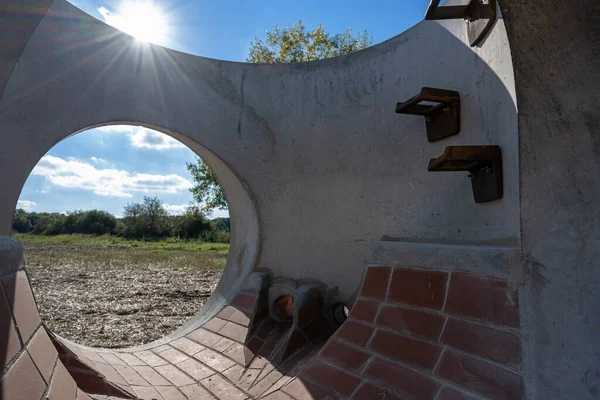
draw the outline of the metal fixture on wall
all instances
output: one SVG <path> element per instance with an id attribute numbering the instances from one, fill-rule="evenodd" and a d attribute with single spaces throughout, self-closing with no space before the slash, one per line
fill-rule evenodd
<path id="1" fill-rule="evenodd" d="M 425 15 L 425 20 L 458 19 L 466 19 L 467 31 L 469 42 L 472 47 L 479 44 L 491 29 L 496 19 L 496 0 L 471 0 L 465 5 L 443 6 L 439 7 L 440 0 L 431 0 Z"/>
<path id="2" fill-rule="evenodd" d="M 491 201 L 502 198 L 503 192 L 502 156 L 500 146 L 448 146 L 440 157 L 430 160 L 428 168 L 428 171 L 468 171 L 471 179 L 474 199 L 476 203 L 482 203 Z"/>
<path id="3" fill-rule="evenodd" d="M 402 103 L 397 103 L 395 111 L 400 114 L 419 115 L 424 116 L 426 121 L 427 137 L 429 142 L 434 142 L 459 133 L 460 129 L 460 100 L 459 93 L 456 91 L 427 87 L 423 87 L 419 94 Z M 422 102 L 436 103 L 438 104 L 418 104 Z"/>

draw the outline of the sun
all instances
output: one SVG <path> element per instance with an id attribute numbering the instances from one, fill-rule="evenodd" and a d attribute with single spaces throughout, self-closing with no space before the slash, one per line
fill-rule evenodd
<path id="1" fill-rule="evenodd" d="M 164 44 L 167 39 L 169 25 L 166 13 L 154 2 L 150 0 L 131 0 L 129 1 L 123 1 L 118 8 L 113 12 L 101 6 L 98 10 L 107 23 L 141 41 L 159 44 Z"/>

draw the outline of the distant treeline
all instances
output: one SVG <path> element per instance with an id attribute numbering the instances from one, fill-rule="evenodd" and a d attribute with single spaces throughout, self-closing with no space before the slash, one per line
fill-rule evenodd
<path id="1" fill-rule="evenodd" d="M 99 210 L 79 211 L 68 212 L 68 214 L 27 212 L 22 209 L 16 209 L 14 217 L 13 230 L 19 233 L 27 233 L 45 235 L 75 234 L 112 235 L 134 239 L 156 239 L 170 237 L 176 237 L 184 239 L 199 239 L 210 242 L 229 242 L 230 218 L 220 218 L 208 220 L 200 208 L 191 204 L 183 215 L 169 215 L 158 198 L 144 197 L 143 203 L 131 203 L 124 207 L 123 218 L 118 218 L 107 212 Z"/>

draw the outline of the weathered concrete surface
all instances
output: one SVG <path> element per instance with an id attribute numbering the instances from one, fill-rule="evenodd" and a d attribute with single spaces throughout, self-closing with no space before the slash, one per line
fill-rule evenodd
<path id="1" fill-rule="evenodd" d="M 54 1 L 52 0 L 23 0 L 18 2 L 4 1 L 0 4 L 0 47 L 2 50 L 0 53 L 0 96 L 1 96 L 6 82 L 8 81 L 16 62 L 19 58 L 25 46 L 41 20 Z"/>
<path id="2" fill-rule="evenodd" d="M 529 399 L 596 399 L 600 397 L 600 222 L 600 130 L 598 106 L 600 102 L 600 52 L 598 41 L 600 34 L 600 10 L 598 1 L 587 0 L 573 2 L 547 1 L 507 0 L 501 3 L 511 43 L 519 107 L 519 129 L 522 245 L 527 293 L 527 326 L 529 345 Z"/>
<path id="3" fill-rule="evenodd" d="M 291 65 L 252 65 L 211 60 L 139 43 L 88 16 L 63 0 L 57 0 L 23 51 L 0 100 L 1 167 L 12 172 L 0 176 L 0 185 L 7 189 L 0 202 L 0 232 L 9 233 L 12 211 L 28 174 L 45 152 L 65 137 L 89 127 L 109 123 L 137 123 L 161 130 L 183 141 L 204 156 L 209 150 L 239 181 L 256 207 L 260 232 L 258 266 L 268 267 L 277 275 L 316 279 L 339 288 L 343 299 L 350 300 L 359 283 L 368 255 L 369 244 L 383 235 L 436 240 L 483 240 L 510 237 L 519 242 L 517 121 L 512 68 L 506 33 L 500 20 L 483 48 L 465 46 L 466 34 L 463 21 L 425 22 L 386 42 L 355 54 L 324 61 Z M 475 206 L 467 173 L 427 173 L 428 160 L 441 154 L 445 146 L 460 144 L 501 144 L 504 158 L 504 199 Z M 462 125 L 460 135 L 435 143 L 427 143 L 423 117 L 395 115 L 395 103 L 417 94 L 423 85 L 457 90 L 461 93 Z M 236 196 L 224 185 L 233 215 L 237 212 Z M 245 252 L 233 245 L 231 264 Z M 233 229 L 241 229 L 236 219 L 232 220 Z"/>
<path id="4" fill-rule="evenodd" d="M 227 270 L 208 311 L 220 308 L 253 267 L 268 266 L 277 275 L 319 279 L 331 286 L 339 285 L 343 301 L 353 299 L 373 241 L 385 236 L 404 239 L 402 243 L 375 243 L 373 256 L 386 263 L 438 263 L 447 258 L 446 270 L 460 270 L 460 261 L 467 262 L 466 270 L 509 276 L 511 282 L 521 284 L 519 300 L 524 346 L 523 371 L 528 399 L 592 399 L 600 396 L 600 310 L 598 260 L 600 256 L 600 139 L 597 108 L 600 90 L 598 4 L 588 0 L 566 4 L 556 1 L 541 3 L 522 0 L 505 0 L 502 16 L 483 45 L 474 49 L 467 46 L 463 21 L 424 22 L 393 39 L 356 54 L 319 62 L 293 65 L 259 66 L 210 60 L 136 42 L 84 14 L 62 0 L 56 1 L 33 35 L 34 17 L 10 38 L 15 47 L 3 46 L 0 86 L 5 88 L 0 101 L 0 233 L 9 233 L 13 211 L 21 189 L 34 164 L 57 142 L 86 128 L 109 123 L 136 123 L 155 128 L 183 141 L 206 160 L 219 177 L 231 206 L 234 235 Z M 445 146 L 459 144 L 499 144 L 504 156 L 505 197 L 500 201 L 475 206 L 466 173 L 426 173 L 427 160 L 439 156 Z M 462 129 L 459 135 L 434 144 L 427 143 L 423 118 L 393 114 L 394 103 L 416 94 L 423 85 L 451 89 L 461 92 Z M 17 1 L 2 6 L 2 30 L 7 12 Z M 515 248 L 522 248 L 521 262 L 515 262 Z"/>

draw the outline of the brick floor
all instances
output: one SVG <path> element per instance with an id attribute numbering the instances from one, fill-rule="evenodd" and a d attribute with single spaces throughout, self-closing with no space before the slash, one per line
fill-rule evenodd
<path id="1" fill-rule="evenodd" d="M 450 400 L 483 397 L 494 399 L 521 399 L 524 381 L 519 373 L 521 365 L 521 338 L 519 332 L 518 295 L 505 279 L 471 274 L 409 268 L 376 266 L 368 269 L 359 296 L 346 322 L 336 332 L 323 317 L 300 328 L 292 323 L 284 324 L 265 319 L 265 299 L 262 293 L 241 293 L 211 321 L 186 335 L 148 350 L 128 351 L 91 350 L 68 344 L 61 355 L 66 364 L 60 362 L 49 337 L 34 318 L 16 315 L 35 306 L 28 292 L 16 293 L 10 304 L 0 295 L 0 319 L 7 328 L 7 342 L 15 338 L 4 354 L 4 363 L 21 349 L 16 332 L 32 339 L 0 382 L 0 398 L 40 398 L 49 381 L 48 399 L 53 400 L 84 400 L 89 397 L 76 388 L 74 377 L 91 391 L 106 392 L 92 397 L 105 399 L 116 398 L 116 387 L 142 399 L 166 400 L 263 398 L 272 400 L 329 399 L 380 399 Z M 20 273 L 3 280 L 2 290 L 29 288 L 26 275 Z M 11 310 L 16 311 L 14 324 Z"/>

